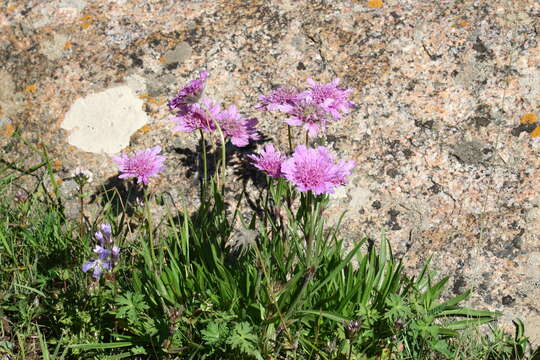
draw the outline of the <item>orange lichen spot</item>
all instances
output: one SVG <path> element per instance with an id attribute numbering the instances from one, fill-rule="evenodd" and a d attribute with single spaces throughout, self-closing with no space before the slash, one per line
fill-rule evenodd
<path id="1" fill-rule="evenodd" d="M 383 4 L 383 1 L 381 0 L 369 0 L 367 3 L 367 4 L 369 7 L 377 9 L 382 8 Z"/>
<path id="2" fill-rule="evenodd" d="M 532 113 L 526 113 L 521 117 L 520 122 L 523 124 L 533 124 L 537 122 L 538 121 L 538 117 L 536 114 Z"/>
<path id="3" fill-rule="evenodd" d="M 459 21 L 456 25 L 457 25 L 457 27 L 463 28 L 467 28 L 471 25 L 470 24 L 467 20 L 463 20 Z"/>
<path id="4" fill-rule="evenodd" d="M 60 178 L 57 178 L 56 180 L 56 184 L 58 185 L 62 185 L 64 181 Z"/>
<path id="5" fill-rule="evenodd" d="M 540 269 L 540 265 L 535 266 L 539 269 Z"/>
<path id="6" fill-rule="evenodd" d="M 7 12 L 11 12 L 15 10 L 17 7 L 17 5 L 11 5 L 6 8 Z"/>
<path id="7" fill-rule="evenodd" d="M 63 50 L 68 50 L 72 48 L 73 45 L 71 41 L 67 41 L 67 43 L 66 41 L 63 48 L 65 49 Z"/>
<path id="8" fill-rule="evenodd" d="M 150 96 L 150 95 L 146 93 L 143 93 L 138 95 L 139 98 L 144 100 L 145 99 L 149 98 Z"/>
<path id="9" fill-rule="evenodd" d="M 540 137 L 540 126 L 537 126 L 530 134 L 531 137 L 535 138 Z"/>
<path id="10" fill-rule="evenodd" d="M 53 171 L 57 172 L 61 170 L 62 168 L 62 164 L 61 160 L 57 160 L 59 159 L 55 160 L 54 160 L 52 165 Z"/>
<path id="11" fill-rule="evenodd" d="M 165 57 L 164 58 L 163 56 L 159 58 L 159 62 L 163 64 L 164 63 L 167 61 Z"/>
<path id="12" fill-rule="evenodd" d="M 10 137 L 14 135 L 15 130 L 14 126 L 11 124 L 9 123 L 5 125 L 3 131 L 6 137 Z"/>
<path id="13" fill-rule="evenodd" d="M 80 20 L 82 23 L 80 26 L 82 27 L 80 28 L 86 29 L 92 25 L 93 21 L 93 17 L 91 15 L 88 15 L 81 17 Z"/>
<path id="14" fill-rule="evenodd" d="M 140 134 L 144 134 L 148 132 L 149 130 L 150 132 L 151 127 L 149 125 L 145 125 L 139 129 L 138 132 Z"/>
<path id="15" fill-rule="evenodd" d="M 25 92 L 33 93 L 37 91 L 37 86 L 34 84 L 30 84 L 32 85 L 27 85 L 24 89 Z"/>

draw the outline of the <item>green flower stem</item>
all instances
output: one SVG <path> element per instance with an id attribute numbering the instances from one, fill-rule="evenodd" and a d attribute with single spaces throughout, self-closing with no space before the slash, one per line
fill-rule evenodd
<path id="1" fill-rule="evenodd" d="M 268 182 L 268 186 L 266 190 L 266 193 L 264 207 L 264 218 L 263 220 L 265 230 L 267 226 L 268 215 L 268 211 L 269 197 L 271 190 L 273 186 L 273 178 L 268 176 L 267 175 Z"/>
<path id="2" fill-rule="evenodd" d="M 142 192 L 143 190 L 144 206 L 148 230 L 148 233 L 150 241 L 150 246 L 152 259 L 155 261 L 156 260 L 155 251 L 154 241 L 153 237 L 152 224 L 150 209 L 150 208 L 148 204 L 148 197 L 143 184 Z"/>
<path id="3" fill-rule="evenodd" d="M 287 125 L 288 135 L 289 150 L 291 154 L 293 152 L 293 148 L 292 137 L 291 126 L 289 125 Z"/>
<path id="4" fill-rule="evenodd" d="M 311 265 L 312 256 L 313 248 L 313 238 L 314 228 L 316 223 L 315 204 L 315 199 L 313 193 L 309 190 L 305 198 L 306 203 L 304 229 L 306 240 L 306 252 L 307 266 Z"/>
<path id="5" fill-rule="evenodd" d="M 201 141 L 202 152 L 203 172 L 203 177 L 201 189 L 201 198 L 202 202 L 204 202 L 206 197 L 207 181 L 208 177 L 207 168 L 207 161 L 206 144 L 206 140 L 204 136 L 204 132 L 200 129 L 199 130 Z"/>
<path id="6" fill-rule="evenodd" d="M 222 166 L 222 182 L 221 186 L 222 188 L 222 192 L 224 192 L 225 185 L 226 171 L 226 147 L 225 138 L 222 130 L 217 120 L 212 116 L 208 110 L 209 109 L 205 109 L 206 113 L 213 122 L 216 127 L 218 131 L 221 142 L 221 154 L 222 160 L 221 158 Z"/>
<path id="7" fill-rule="evenodd" d="M 81 182 L 81 185 L 79 186 L 79 190 L 80 210 L 80 219 L 79 230 L 81 238 L 83 236 L 84 236 L 85 229 L 84 228 L 84 202 L 83 198 L 84 192 L 83 193 L 84 187 Z"/>

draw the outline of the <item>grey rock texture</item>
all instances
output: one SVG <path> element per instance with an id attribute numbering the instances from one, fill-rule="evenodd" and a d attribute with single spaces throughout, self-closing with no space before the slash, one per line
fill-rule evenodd
<path id="1" fill-rule="evenodd" d="M 27 147 L 11 135 L 14 127 L 31 143 L 45 143 L 58 165 L 57 178 L 66 178 L 72 169 L 82 165 L 94 172 L 97 183 L 105 183 L 116 175 L 116 169 L 109 155 L 86 152 L 67 144 L 68 134 L 60 128 L 69 110 L 78 99 L 128 83 L 135 75 L 143 79 L 147 93 L 138 93 L 150 122 L 132 136 L 127 151 L 161 144 L 167 157 L 168 172 L 150 184 L 154 191 L 167 191 L 180 209 L 196 206 L 193 160 L 197 142 L 196 135 L 172 133 L 166 101 L 202 68 L 211 72 L 206 94 L 228 105 L 235 104 L 248 116 L 259 117 L 261 132 L 285 148 L 286 131 L 281 119 L 253 110 L 259 96 L 278 85 L 289 84 L 303 88 L 307 77 L 324 82 L 340 76 L 344 85 L 355 89 L 353 97 L 359 108 L 329 131 L 331 147 L 342 157 L 356 160 L 358 165 L 348 187 L 336 194 L 327 213 L 334 220 L 346 209 L 344 230 L 351 243 L 366 235 L 378 239 L 382 229 L 411 272 L 431 256 L 433 264 L 452 277 L 451 291 L 475 288 L 471 304 L 506 313 L 500 323 L 508 327 L 512 318 L 524 318 L 531 339 L 540 345 L 540 197 L 536 180 L 540 177 L 540 147 L 535 124 L 520 124 L 520 118 L 526 113 L 540 113 L 540 2 L 533 0 L 442 0 L 436 1 L 384 0 L 381 9 L 370 8 L 364 0 L 229 0 L 167 1 L 159 0 L 117 1 L 46 1 L 32 0 L 3 4 L 0 13 L 0 119 L 2 156 L 10 161 L 25 154 Z M 229 175 L 232 184 L 242 182 L 232 168 Z M 237 151 L 234 162 L 254 148 Z M 25 156 L 27 165 L 36 159 Z"/>

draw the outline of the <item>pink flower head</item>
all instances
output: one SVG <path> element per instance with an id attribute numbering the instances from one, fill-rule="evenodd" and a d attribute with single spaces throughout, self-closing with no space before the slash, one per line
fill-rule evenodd
<path id="1" fill-rule="evenodd" d="M 254 140 L 258 140 L 259 136 L 254 126 L 259 122 L 254 118 L 246 119 L 242 118 L 235 105 L 231 105 L 231 106 L 217 115 L 218 122 L 225 137 L 230 137 L 232 144 L 239 147 L 243 147 L 248 145 L 250 139 Z"/>
<path id="2" fill-rule="evenodd" d="M 138 183 L 148 184 L 148 178 L 158 175 L 160 171 L 164 170 L 163 164 L 165 160 L 164 156 L 157 155 L 161 150 L 161 146 L 156 146 L 152 148 L 139 151 L 131 156 L 125 154 L 121 154 L 113 157 L 114 161 L 118 164 L 120 173 L 122 173 L 118 178 L 126 178 L 137 177 Z"/>
<path id="3" fill-rule="evenodd" d="M 333 193 L 335 187 L 348 183 L 346 177 L 350 175 L 352 169 L 355 165 L 354 161 L 340 161 L 335 164 L 327 148 L 320 146 L 315 149 L 308 148 L 304 145 L 298 145 L 291 158 L 284 161 L 282 165 L 281 169 L 285 177 L 295 185 L 299 191 L 304 192 L 311 191 L 316 195 Z"/>
<path id="4" fill-rule="evenodd" d="M 284 110 L 283 105 L 294 105 L 298 99 L 299 94 L 297 90 L 291 87 L 280 87 L 272 92 L 266 96 L 260 96 L 261 104 L 256 105 L 255 109 L 260 110 L 265 109 L 263 110 L 272 111 L 277 110 L 282 111 Z"/>
<path id="5" fill-rule="evenodd" d="M 326 84 L 319 84 L 309 77 L 306 82 L 312 87 L 301 95 L 310 97 L 314 102 L 318 104 L 336 120 L 341 119 L 341 113 L 348 113 L 350 109 L 354 108 L 355 104 L 347 99 L 350 94 L 353 90 L 351 89 L 344 89 L 336 87 L 340 81 L 338 77 L 331 82 Z"/>
<path id="6" fill-rule="evenodd" d="M 324 107 L 317 103 L 311 98 L 306 96 L 297 101 L 294 105 L 283 105 L 282 107 L 283 111 L 292 116 L 284 121 L 292 126 L 303 126 L 307 131 L 309 136 L 312 137 L 317 136 L 320 132 L 324 132 L 326 124 L 328 121 L 328 115 Z"/>
<path id="7" fill-rule="evenodd" d="M 191 104 L 198 102 L 201 97 L 204 90 L 206 80 L 208 76 L 208 72 L 204 71 L 200 71 L 199 78 L 192 80 L 186 84 L 183 88 L 179 90 L 178 94 L 174 97 L 168 102 L 168 107 L 172 110 L 181 110 L 182 105 Z"/>
<path id="8" fill-rule="evenodd" d="M 219 113 L 221 109 L 220 105 L 215 103 L 210 99 L 204 98 L 201 100 L 202 104 L 188 104 L 190 105 L 183 104 L 179 109 L 178 115 L 169 119 L 179 124 L 173 128 L 173 131 L 191 132 L 198 129 L 210 132 L 216 129 L 214 121 Z"/>
<path id="9" fill-rule="evenodd" d="M 249 158 L 253 160 L 252 164 L 257 168 L 268 174 L 269 176 L 274 178 L 278 178 L 282 177 L 281 167 L 283 162 L 286 160 L 286 157 L 274 148 L 273 144 L 267 144 L 257 157 L 257 155 L 248 155 Z"/>

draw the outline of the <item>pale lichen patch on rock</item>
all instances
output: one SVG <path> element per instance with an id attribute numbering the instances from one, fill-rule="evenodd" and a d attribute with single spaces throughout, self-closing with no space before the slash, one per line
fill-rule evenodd
<path id="1" fill-rule="evenodd" d="M 129 145 L 130 136 L 149 121 L 143 109 L 143 101 L 139 99 L 129 86 L 120 86 L 77 99 L 66 115 L 61 127 L 68 131 L 68 143 L 88 152 L 116 154 Z"/>

